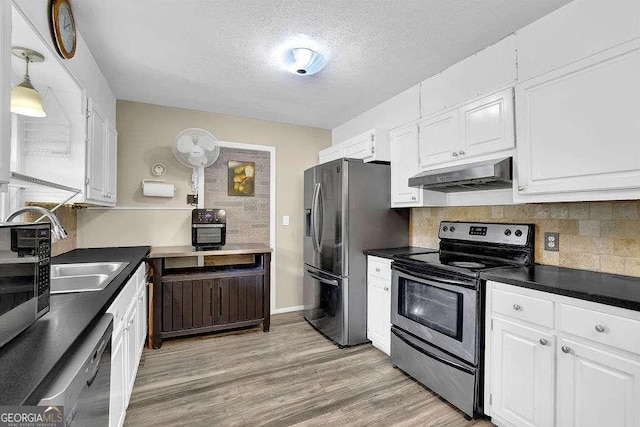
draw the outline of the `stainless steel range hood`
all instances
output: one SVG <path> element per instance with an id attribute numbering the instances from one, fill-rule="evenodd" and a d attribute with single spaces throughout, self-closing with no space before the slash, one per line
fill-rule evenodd
<path id="1" fill-rule="evenodd" d="M 409 187 L 415 187 L 447 193 L 452 192 L 463 192 L 479 190 L 500 189 L 512 188 L 512 157 L 501 159 L 481 162 L 428 171 L 409 178 L 408 183 Z"/>

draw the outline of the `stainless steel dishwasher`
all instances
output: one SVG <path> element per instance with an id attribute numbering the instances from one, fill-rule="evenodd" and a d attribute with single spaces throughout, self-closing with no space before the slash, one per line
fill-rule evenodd
<path id="1" fill-rule="evenodd" d="M 61 372 L 49 389 L 45 393 L 45 397 L 38 404 L 44 406 L 64 406 L 64 412 L 65 426 L 91 426 L 100 427 L 109 425 L 110 376 L 111 372 L 111 341 L 113 326 L 113 315 L 105 314 L 66 362 Z"/>

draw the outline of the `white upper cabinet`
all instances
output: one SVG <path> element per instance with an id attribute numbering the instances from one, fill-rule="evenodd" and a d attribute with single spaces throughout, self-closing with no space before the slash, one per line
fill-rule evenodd
<path id="1" fill-rule="evenodd" d="M 518 197 L 524 202 L 638 198 L 640 185 L 640 104 L 640 41 L 636 40 L 530 80 L 516 86 L 516 110 L 518 141 Z"/>
<path id="2" fill-rule="evenodd" d="M 459 131 L 459 120 L 458 109 L 448 112 L 436 115 L 419 122 L 419 139 L 420 167 L 424 169 L 432 165 L 442 164 L 455 160 L 459 157 L 460 146 Z"/>
<path id="3" fill-rule="evenodd" d="M 478 99 L 455 109 L 434 115 L 419 122 L 420 134 L 419 142 L 420 148 L 420 167 L 424 170 L 436 165 L 443 165 L 458 161 L 511 149 L 515 146 L 513 116 L 513 94 L 512 89 L 507 89 Z"/>
<path id="4" fill-rule="evenodd" d="M 328 161 L 343 157 L 348 158 L 362 159 L 364 162 L 379 161 L 390 161 L 389 131 L 380 129 L 372 129 L 340 143 L 323 150 L 319 154 L 319 164 L 324 163 Z"/>
<path id="5" fill-rule="evenodd" d="M 563 7 L 523 28 L 517 32 L 518 76 L 519 81 L 524 81 L 614 47 L 640 36 L 640 2 L 636 0 L 618 0 L 612 1 L 590 0 L 571 1 Z"/>
<path id="6" fill-rule="evenodd" d="M 115 118 L 116 100 L 109 86 L 82 37 L 78 31 L 76 54 L 72 60 L 62 60 L 55 50 L 49 29 L 49 10 L 44 1 L 13 0 L 2 3 L 2 21 L 0 27 L 0 39 L 3 57 L 10 60 L 1 62 L 0 77 L 2 84 L 0 95 L 8 103 L 0 105 L 0 133 L 8 132 L 4 125 L 5 121 L 10 119 L 8 104 L 11 74 L 14 79 L 20 79 L 24 72 L 24 61 L 10 54 L 10 45 L 23 46 L 37 51 L 44 55 L 45 61 L 34 66 L 32 81 L 41 94 L 47 118 L 21 118 L 13 121 L 13 152 L 10 157 L 6 151 L 4 135 L 0 140 L 0 185 L 8 171 L 4 170 L 4 160 L 13 157 L 21 160 L 10 167 L 16 172 L 80 191 L 70 202 L 113 206 L 115 202 L 117 135 L 115 131 Z M 73 192 L 67 191 L 55 191 L 45 188 L 21 190 L 24 202 L 65 202 Z M 3 72 L 8 65 L 10 71 L 8 75 Z"/>
<path id="7" fill-rule="evenodd" d="M 106 155 L 107 159 L 106 163 L 107 167 L 106 174 L 106 192 L 108 201 L 112 203 L 116 203 L 117 187 L 117 141 L 118 135 L 114 123 L 108 120 L 107 122 L 106 149 Z"/>
<path id="8" fill-rule="evenodd" d="M 423 190 L 408 186 L 408 179 L 413 176 L 419 173 L 420 169 L 418 159 L 418 126 L 414 124 L 396 130 L 391 133 L 390 151 L 391 163 L 391 207 L 403 207 L 422 206 L 422 196 Z"/>
<path id="9" fill-rule="evenodd" d="M 117 151 L 117 133 L 112 123 L 108 122 L 95 107 L 89 98 L 87 116 L 88 120 L 87 157 L 86 180 L 85 178 L 86 198 L 91 202 L 107 205 L 115 204 L 116 198 Z"/>
<path id="10" fill-rule="evenodd" d="M 496 152 L 507 149 L 513 148 L 515 144 L 514 137 L 513 94 L 512 88 L 498 93 L 488 96 L 459 108 L 460 132 L 460 146 L 462 150 L 461 156 L 477 156 L 488 153 Z"/>
<path id="11" fill-rule="evenodd" d="M 107 145 L 106 120 L 102 117 L 101 113 L 94 108 L 93 102 L 89 98 L 87 116 L 88 116 L 87 149 L 86 191 L 86 198 L 104 203 L 107 200 L 106 195 Z"/>
<path id="12" fill-rule="evenodd" d="M 336 145 L 333 145 L 319 152 L 319 164 L 321 164 L 334 160 L 338 159 L 343 157 L 343 147 L 340 143 Z"/>
<path id="13" fill-rule="evenodd" d="M 10 96 L 11 86 L 11 2 L 7 1 L 0 2 L 0 190 L 2 190 L 10 178 L 10 159 L 11 143 L 10 141 L 11 129 Z"/>

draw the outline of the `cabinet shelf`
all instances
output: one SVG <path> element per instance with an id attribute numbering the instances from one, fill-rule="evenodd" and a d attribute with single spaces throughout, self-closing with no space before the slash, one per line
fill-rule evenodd
<path id="1" fill-rule="evenodd" d="M 24 188 L 46 188 L 69 192 L 75 195 L 81 193 L 81 190 L 76 188 L 66 186 L 34 177 L 15 172 L 11 172 L 11 179 L 9 183 L 9 187 Z"/>

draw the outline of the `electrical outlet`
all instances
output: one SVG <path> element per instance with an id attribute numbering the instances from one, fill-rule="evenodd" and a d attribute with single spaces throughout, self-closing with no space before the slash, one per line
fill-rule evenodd
<path id="1" fill-rule="evenodd" d="M 545 232 L 544 235 L 544 250 L 549 251 L 559 251 L 559 233 L 555 232 Z"/>
<path id="2" fill-rule="evenodd" d="M 285 226 L 289 226 L 290 222 L 290 217 L 287 215 L 282 217 L 282 225 Z"/>

